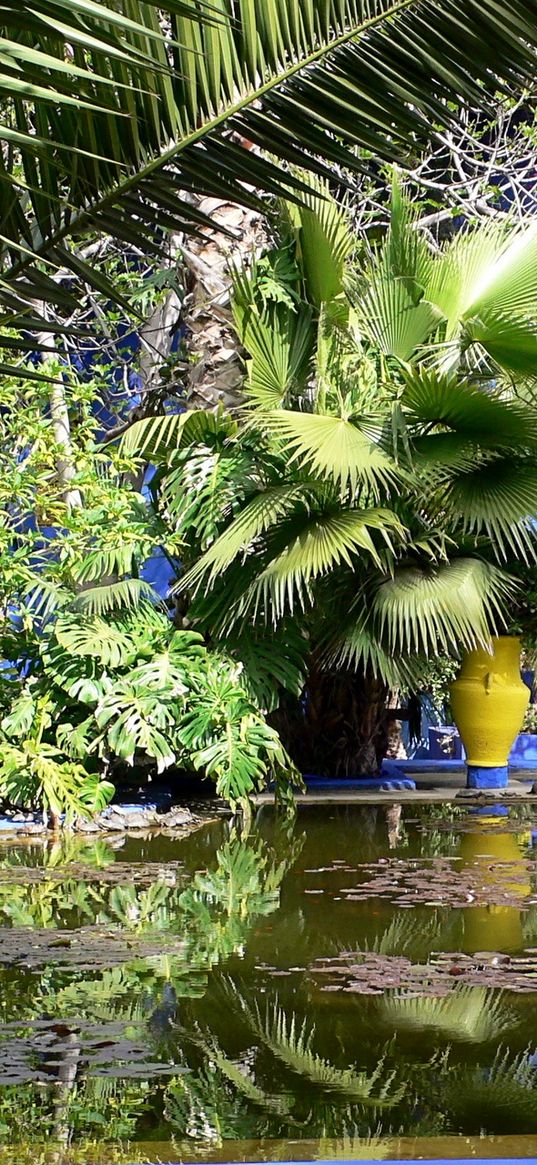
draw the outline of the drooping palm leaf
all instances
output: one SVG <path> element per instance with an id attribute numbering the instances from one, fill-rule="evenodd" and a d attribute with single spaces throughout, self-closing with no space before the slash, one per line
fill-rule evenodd
<path id="1" fill-rule="evenodd" d="M 537 464 L 517 462 L 511 458 L 502 458 L 478 468 L 457 474 L 447 486 L 446 495 L 447 509 L 457 523 L 462 522 L 463 531 L 478 535 L 485 531 L 490 539 L 498 557 L 505 562 L 510 551 L 523 559 L 535 558 L 537 551 L 535 523 L 535 513 L 537 509 Z"/>
<path id="2" fill-rule="evenodd" d="M 321 640 L 321 661 L 330 667 L 342 667 L 378 676 L 389 688 L 395 688 L 403 682 L 413 688 L 419 681 L 421 662 L 419 657 L 394 656 L 394 652 L 382 644 L 375 624 L 367 621 L 367 612 L 359 609 L 359 601 L 346 619 L 339 612 L 334 610 L 334 620 L 329 620 Z"/>
<path id="3" fill-rule="evenodd" d="M 372 602 L 371 611 L 387 649 L 397 653 L 434 653 L 439 645 L 448 652 L 456 650 L 461 644 L 468 648 L 488 644 L 490 639 L 490 627 L 501 618 L 501 603 L 510 593 L 509 579 L 496 568 L 478 559 L 460 558 L 439 567 L 401 568 L 395 571 L 393 577 L 381 584 Z"/>
<path id="4" fill-rule="evenodd" d="M 402 151 L 411 135 L 450 121 L 450 102 L 469 100 L 481 106 L 499 63 L 504 81 L 520 83 L 534 74 L 536 0 L 517 0 L 508 13 L 498 9 L 495 0 L 469 0 L 462 13 L 452 0 L 330 0 L 292 0 L 291 10 L 279 0 L 218 1 L 213 7 L 222 23 L 201 22 L 196 0 L 171 0 L 164 6 L 172 30 L 169 46 L 160 32 L 158 8 L 151 0 L 133 0 L 133 4 L 109 7 L 97 0 L 20 1 L 4 6 L 0 28 L 6 38 L 65 62 L 66 50 L 76 69 L 88 70 L 96 80 L 46 68 L 34 58 L 6 68 L 8 76 L 49 91 L 28 93 L 28 102 L 13 96 L 13 117 L 5 132 L 18 133 L 16 163 L 4 158 L 0 172 L 0 207 L 3 223 L 5 272 L 12 290 L 11 309 L 26 303 L 39 271 L 33 258 L 16 250 L 21 246 L 62 266 L 68 262 L 64 241 L 90 230 L 106 231 L 136 247 L 154 252 L 159 231 L 190 229 L 204 219 L 178 191 L 202 192 L 253 203 L 252 187 L 283 195 L 296 180 L 278 167 L 228 135 L 231 130 L 281 159 L 323 171 L 322 158 L 354 168 L 363 164 L 352 147 L 362 146 L 390 159 Z M 56 92 L 106 106 L 106 112 L 57 100 Z M 94 272 L 78 255 L 79 271 L 91 284 Z"/>
<path id="5" fill-rule="evenodd" d="M 483 390 L 466 380 L 443 377 L 434 372 L 415 370 L 407 377 L 402 399 L 402 404 L 412 420 L 419 422 L 430 430 L 432 426 L 441 426 L 454 431 L 467 440 L 487 446 L 518 449 L 522 447 L 534 447 L 537 442 L 537 420 L 534 409 L 515 398 L 510 400 L 496 391 Z"/>

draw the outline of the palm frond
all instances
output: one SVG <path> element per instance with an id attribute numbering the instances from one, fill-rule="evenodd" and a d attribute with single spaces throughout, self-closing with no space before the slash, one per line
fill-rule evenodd
<path id="1" fill-rule="evenodd" d="M 254 542 L 275 523 L 299 507 L 308 512 L 311 498 L 320 493 L 322 488 L 315 481 L 270 487 L 247 503 L 239 515 L 205 553 L 198 562 L 180 581 L 174 589 L 181 590 L 198 587 L 203 578 L 209 586 L 242 552 L 247 553 Z"/>
<path id="2" fill-rule="evenodd" d="M 533 376 L 537 361 L 537 328 L 534 320 L 529 314 L 525 316 L 509 311 L 500 311 L 485 307 L 475 316 L 468 314 L 464 321 L 460 344 L 464 349 L 467 344 L 475 344 L 485 351 L 500 368 L 514 374 L 529 376 Z"/>
<path id="3" fill-rule="evenodd" d="M 82 591 L 72 600 L 71 606 L 74 611 L 82 611 L 90 615 L 104 615 L 117 609 L 135 609 L 140 606 L 143 600 L 152 600 L 159 603 L 160 598 L 151 585 L 141 579 L 135 578 L 127 578 L 107 585 L 103 585 Z"/>
<path id="4" fill-rule="evenodd" d="M 293 0 L 291 12 L 278 0 L 221 0 L 201 12 L 196 0 L 167 0 L 164 9 L 169 38 L 162 33 L 156 2 L 141 0 L 110 6 L 99 0 L 11 0 L 2 10 L 3 73 L 13 104 L 13 122 L 3 132 L 18 135 L 16 146 L 0 163 L 0 211 L 3 223 L 4 301 L 19 319 L 43 293 L 42 258 L 62 269 L 73 265 L 90 285 L 99 275 L 67 241 L 97 230 L 154 254 L 164 231 L 196 230 L 205 219 L 179 191 L 212 194 L 258 206 L 252 187 L 285 198 L 302 181 L 280 167 L 282 161 L 327 175 L 327 163 L 336 162 L 351 171 L 364 167 L 357 146 L 391 160 L 431 126 L 449 124 L 454 106 L 466 100 L 482 108 L 488 92 L 505 82 L 519 84 L 533 77 L 537 22 L 535 0 L 518 0 L 507 16 L 492 0 L 468 0 L 463 15 L 447 0 L 374 0 Z M 68 58 L 84 75 L 70 76 L 61 66 Z M 278 160 L 274 163 L 248 147 L 251 142 Z M 15 67 L 13 42 L 24 47 Z M 54 62 L 44 62 L 38 55 L 45 52 Z M 500 62 L 502 80 L 495 80 Z"/>
<path id="5" fill-rule="evenodd" d="M 180 413 L 173 413 L 147 418 L 134 422 L 121 437 L 120 448 L 123 453 L 149 459 L 167 458 L 171 452 L 190 444 L 202 443 L 211 437 L 221 437 L 232 436 L 236 431 L 236 424 L 228 417 L 224 417 L 220 411 L 186 410 Z"/>
<path id="6" fill-rule="evenodd" d="M 46 578 L 43 574 L 38 574 L 29 570 L 25 589 L 23 593 L 24 604 L 28 609 L 33 618 L 46 621 L 60 609 L 68 604 L 71 599 L 70 593 L 55 580 Z"/>
<path id="7" fill-rule="evenodd" d="M 242 664 L 241 684 L 259 707 L 271 713 L 280 703 L 282 690 L 299 696 L 304 686 L 307 668 L 306 661 L 309 644 L 301 628 L 292 621 L 286 621 L 269 635 L 244 628 L 239 634 L 226 635 L 226 649 L 232 657 Z"/>
<path id="8" fill-rule="evenodd" d="M 356 245 L 348 215 L 344 208 L 338 204 L 331 194 L 328 182 L 324 178 L 301 175 L 310 185 L 312 193 L 305 193 L 299 203 L 286 203 L 285 208 L 297 238 L 297 258 L 303 274 L 308 300 L 320 308 L 322 304 L 328 304 L 344 292 L 345 265 Z"/>
<path id="9" fill-rule="evenodd" d="M 396 488 L 400 472 L 395 464 L 379 445 L 366 436 L 356 424 L 342 416 L 314 414 L 281 409 L 275 409 L 267 413 L 257 413 L 258 422 L 274 437 L 284 442 L 290 454 L 289 463 L 298 462 L 300 466 L 332 482 L 344 492 L 350 490 L 354 495 L 361 485 L 372 493 L 373 497 L 378 498 L 380 485 L 387 491 Z"/>
<path id="10" fill-rule="evenodd" d="M 121 546 L 90 551 L 76 568 L 76 581 L 80 583 L 91 581 L 115 575 L 122 575 L 132 573 L 139 549 L 136 543 L 123 543 Z"/>
<path id="11" fill-rule="evenodd" d="M 486 447 L 510 447 L 516 449 L 535 446 L 537 442 L 537 420 L 534 409 L 518 399 L 510 399 L 498 392 L 477 387 L 468 381 L 455 379 L 430 371 L 415 369 L 406 378 L 406 383 L 401 402 L 410 420 L 421 423 L 429 429 L 433 426 L 442 426 L 458 433 L 468 440 Z"/>
<path id="12" fill-rule="evenodd" d="M 418 348 L 425 342 L 441 319 L 436 305 L 423 299 L 416 304 L 407 289 L 407 280 L 393 278 L 392 273 L 383 270 L 383 266 L 378 270 L 371 269 L 368 288 L 364 296 L 355 296 L 355 304 L 362 334 L 385 355 L 395 357 L 402 361 L 408 361 Z"/>
<path id="13" fill-rule="evenodd" d="M 511 458 L 501 458 L 477 468 L 457 473 L 446 485 L 446 509 L 452 516 L 454 523 L 461 524 L 464 532 L 474 535 L 486 534 L 490 540 L 497 558 L 504 561 L 508 560 L 510 551 L 523 560 L 535 559 L 537 552 L 535 513 L 537 509 L 537 464 L 518 463 Z"/>
<path id="14" fill-rule="evenodd" d="M 321 649 L 323 662 L 330 667 L 346 667 L 361 672 L 369 673 L 379 678 L 390 688 L 396 688 L 404 684 L 411 687 L 418 686 L 421 660 L 400 654 L 396 655 L 382 644 L 374 625 L 368 625 L 366 612 L 351 611 L 349 617 L 330 620 L 322 641 Z"/>
<path id="15" fill-rule="evenodd" d="M 502 610 L 512 590 L 512 584 L 500 570 L 476 558 L 458 558 L 444 565 L 428 568 L 398 568 L 391 579 L 381 584 L 371 603 L 371 612 L 388 651 L 430 654 L 440 647 L 447 651 L 456 650 L 461 644 L 469 648 L 490 643 L 491 628 L 502 622 Z"/>
<path id="16" fill-rule="evenodd" d="M 479 231 L 463 231 L 458 233 L 453 241 L 445 246 L 432 265 L 425 291 L 426 298 L 436 305 L 447 323 L 447 339 L 454 338 L 475 297 L 475 291 L 494 264 L 508 237 L 509 229 L 505 224 L 492 221 L 485 225 L 481 225 Z"/>
<path id="17" fill-rule="evenodd" d="M 305 385 L 309 364 L 312 356 L 314 333 L 309 312 L 294 313 L 289 311 L 277 315 L 272 321 L 251 311 L 243 320 L 240 331 L 241 341 L 248 353 L 246 364 L 247 375 L 244 390 L 251 403 L 263 409 L 280 408 L 285 401 Z"/>
<path id="18" fill-rule="evenodd" d="M 192 534 L 198 547 L 203 551 L 213 543 L 218 535 L 223 521 L 229 521 L 240 506 L 245 494 L 252 493 L 256 489 L 255 468 L 251 455 L 232 444 L 223 448 L 212 449 L 205 446 L 194 446 L 170 457 L 171 467 L 162 480 L 161 494 L 164 507 L 175 527 L 187 541 Z"/>
<path id="19" fill-rule="evenodd" d="M 356 555 L 362 552 L 377 566 L 381 566 L 381 557 L 370 532 L 374 529 L 391 549 L 391 536 L 403 536 L 403 529 L 396 515 L 387 509 L 361 511 L 340 509 L 336 512 L 314 515 L 302 525 L 299 533 L 291 537 L 284 549 L 274 557 L 249 586 L 240 605 L 242 611 L 253 607 L 257 611 L 260 605 L 266 611 L 271 611 L 274 619 L 279 620 L 288 609 L 292 614 L 297 602 L 303 609 L 311 600 L 311 582 L 329 574 L 331 570 L 343 564 L 352 569 Z"/>
<path id="20" fill-rule="evenodd" d="M 533 222 L 526 227 L 512 230 L 507 233 L 500 226 L 496 228 L 500 243 L 494 261 L 488 265 L 471 289 L 471 296 L 463 316 L 480 316 L 482 312 L 490 311 L 530 317 L 534 315 L 537 292 L 537 226 Z"/>
<path id="21" fill-rule="evenodd" d="M 383 251 L 383 266 L 385 273 L 389 272 L 392 278 L 401 282 L 413 303 L 417 305 L 424 297 L 432 273 L 434 260 L 433 255 L 425 236 L 419 229 L 419 208 L 409 200 L 397 169 L 392 171 L 392 185 L 389 232 Z"/>

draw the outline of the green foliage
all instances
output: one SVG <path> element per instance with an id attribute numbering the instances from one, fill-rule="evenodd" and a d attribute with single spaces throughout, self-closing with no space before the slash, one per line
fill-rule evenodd
<path id="1" fill-rule="evenodd" d="M 389 232 L 376 246 L 363 247 L 359 263 L 349 257 L 361 251 L 344 215 L 322 184 L 303 210 L 287 204 L 281 249 L 270 253 L 271 280 L 282 270 L 282 295 L 265 294 L 266 266 L 234 275 L 235 316 L 240 338 L 247 351 L 245 388 L 249 398 L 241 430 L 220 429 L 232 487 L 211 510 L 212 533 L 184 503 L 190 463 L 196 472 L 200 451 L 196 441 L 163 471 L 158 505 L 177 505 L 178 527 L 199 552 L 176 589 L 190 601 L 189 619 L 213 635 L 267 635 L 294 621 L 323 660 L 375 674 L 388 684 L 417 687 L 421 660 L 488 643 L 491 633 L 504 627 L 519 584 L 512 566 L 535 558 L 535 530 L 531 517 L 537 506 L 537 461 L 534 407 L 513 390 L 513 376 L 520 376 L 523 348 L 514 361 L 481 337 L 470 338 L 467 323 L 480 311 L 512 312 L 523 335 L 534 332 L 529 303 L 537 291 L 534 266 L 525 259 L 534 246 L 534 228 L 485 225 L 433 250 L 417 227 L 414 212 L 395 181 Z M 300 319 L 309 336 L 308 365 L 290 378 L 287 356 L 282 364 L 282 336 L 290 355 Z M 232 468 L 248 453 L 248 469 L 243 487 L 234 492 Z M 332 274 L 319 258 L 321 235 L 335 265 Z M 150 421 L 152 441 L 158 433 L 158 420 Z"/>
<path id="2" fill-rule="evenodd" d="M 535 1094 L 535 1071 L 531 1047 L 515 1056 L 506 1048 L 499 1047 L 491 1065 L 463 1069 L 447 1064 L 441 1075 L 441 1087 L 442 1101 L 449 1118 L 455 1128 L 463 1133 L 475 1124 L 476 1114 L 479 1113 L 480 1129 L 490 1134 L 500 1132 L 517 1134 L 523 1127 L 528 1134 L 537 1130 L 537 1106 Z"/>
<path id="3" fill-rule="evenodd" d="M 93 758 L 132 765 L 146 759 L 153 762 L 158 773 L 170 767 L 198 771 L 215 781 L 217 792 L 235 806 L 266 782 L 282 777 L 290 766 L 275 730 L 270 728 L 240 680 L 240 666 L 222 654 L 211 655 L 198 632 L 176 629 L 164 613 L 145 625 L 143 608 L 130 618 L 121 612 L 103 628 L 100 616 L 82 619 L 75 611 L 51 624 L 38 640 L 40 667 L 20 688 L 0 726 L 4 736 L 2 768 L 5 797 L 24 804 L 41 801 L 53 811 L 52 772 L 63 774 L 63 808 L 86 815 L 100 806 L 98 790 L 106 788 L 78 762 Z"/>
<path id="4" fill-rule="evenodd" d="M 275 731 L 266 724 L 262 709 L 274 706 L 279 684 L 300 685 L 300 659 L 296 650 L 289 664 L 260 662 L 249 681 L 247 672 L 253 641 L 241 640 L 235 653 L 209 650 L 200 632 L 184 627 L 140 576 L 145 561 L 160 546 L 168 554 L 172 578 L 176 551 L 191 552 L 182 526 L 198 523 L 201 538 L 209 543 L 219 529 L 219 506 L 234 508 L 234 496 L 248 487 L 249 454 L 229 457 L 224 441 L 235 430 L 225 419 L 201 413 L 193 425 L 188 414 L 183 418 L 186 435 L 214 443 L 197 465 L 177 464 L 187 474 L 181 498 L 171 489 L 169 506 L 163 518 L 130 485 L 135 464 L 125 447 L 97 447 L 90 389 L 73 379 L 67 394 L 73 414 L 70 437 L 70 491 L 80 494 L 80 504 L 67 502 L 58 471 L 58 449 L 47 416 L 47 390 L 29 384 L 4 386 L 1 424 L 5 441 L 2 449 L 0 568 L 0 655 L 7 661 L 17 661 L 0 673 L 0 797 L 17 804 L 40 806 L 54 817 L 88 816 L 106 804 L 114 787 L 98 777 L 105 767 L 112 777 L 121 765 L 149 764 L 159 773 L 171 767 L 211 777 L 219 793 L 235 805 L 268 782 L 289 782 L 289 764 Z"/>
<path id="5" fill-rule="evenodd" d="M 383 997 L 380 1008 L 383 1020 L 398 1029 L 412 1028 L 433 1029 L 448 1037 L 475 1043 L 484 1043 L 496 1038 L 516 1022 L 516 1017 L 506 1009 L 501 993 L 477 987 L 458 986 L 442 997 L 428 996 L 414 997 L 403 992 L 386 993 Z"/>
<path id="6" fill-rule="evenodd" d="M 289 1019 L 277 1002 L 273 1009 L 268 1008 L 263 1018 L 257 1007 L 252 1011 L 243 999 L 241 1004 L 247 1018 L 258 1036 L 274 1056 L 288 1069 L 304 1077 L 310 1084 L 335 1093 L 358 1104 L 379 1107 L 395 1105 L 402 1097 L 404 1090 L 400 1085 L 394 1086 L 395 1072 L 385 1073 L 385 1062 L 382 1054 L 373 1073 L 356 1072 L 351 1068 L 339 1069 L 315 1052 L 312 1047 L 315 1032 L 312 1027 L 309 1031 L 307 1019 L 301 1025 L 294 1013 Z"/>
<path id="7" fill-rule="evenodd" d="M 2 194 L 4 310 L 21 330 L 28 322 L 40 333 L 43 320 L 36 305 L 47 299 L 61 309 L 68 330 L 77 292 L 54 274 L 59 269 L 122 303 L 121 291 L 78 245 L 88 231 L 106 232 L 126 246 L 155 256 L 164 233 L 196 232 L 207 220 L 186 191 L 260 205 L 251 187 L 275 196 L 303 190 L 304 182 L 294 167 L 305 167 L 327 178 L 329 162 L 360 175 L 366 157 L 407 161 L 417 137 L 429 136 L 432 125 L 447 129 L 463 102 L 488 110 L 491 91 L 530 83 L 534 73 L 535 13 L 532 0 L 517 0 L 511 20 L 500 20 L 494 0 L 484 0 L 456 19 L 447 0 L 437 0 L 434 10 L 423 15 L 420 0 L 408 0 L 396 10 L 388 0 L 379 0 L 374 9 L 355 0 L 262 0 L 224 0 L 202 6 L 195 0 L 124 0 L 112 6 L 101 0 L 19 0 L 4 7 L 0 29 L 1 59 L 0 83 L 6 108 L 1 134 L 5 147 Z M 339 236 L 308 202 L 301 212 L 301 234 L 324 261 L 317 264 L 316 302 L 341 286 L 342 258 Z M 487 289 L 475 301 L 480 310 L 488 304 Z M 510 291 L 508 274 L 502 281 L 503 299 Z"/>
<path id="8" fill-rule="evenodd" d="M 104 808 L 114 792 L 113 785 L 94 774 L 88 774 L 82 765 L 67 761 L 62 751 L 37 738 L 22 741 L 18 746 L 5 741 L 1 741 L 0 780 L 0 795 L 11 804 L 43 808 L 44 813 L 57 821 L 61 814 L 65 814 L 67 826 L 75 816 L 87 817 Z"/>

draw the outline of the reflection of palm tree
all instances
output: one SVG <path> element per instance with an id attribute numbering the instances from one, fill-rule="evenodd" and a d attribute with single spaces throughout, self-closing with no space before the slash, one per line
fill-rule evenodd
<path id="1" fill-rule="evenodd" d="M 279 907 L 281 882 L 304 841 L 280 837 L 276 847 L 269 846 L 255 833 L 246 838 L 233 831 L 216 853 L 216 861 L 209 869 L 195 875 L 187 892 L 158 881 L 148 887 L 117 885 L 110 881 L 80 884 L 73 877 L 5 887 L 4 905 L 8 906 L 9 892 L 19 911 L 25 910 L 26 926 L 61 925 L 73 910 L 79 911 L 87 898 L 101 932 L 103 924 L 128 930 L 132 954 L 120 966 L 97 965 L 94 970 L 72 975 L 66 983 L 66 968 L 45 965 L 50 953 L 44 953 L 42 978 L 32 981 L 31 996 L 21 996 L 19 984 L 8 999 L 11 1015 L 31 1020 L 46 1015 L 60 1018 L 69 1032 L 71 1015 L 89 1024 L 108 1025 L 110 1032 L 110 1061 L 114 1061 L 114 1042 L 121 1038 L 121 1025 L 134 1026 L 140 1038 L 140 1068 L 147 1052 L 169 1060 L 170 1039 L 176 1027 L 181 999 L 206 993 L 209 970 L 243 945 L 256 918 L 270 914 Z M 55 1084 L 55 1118 L 51 1117 L 51 1135 L 56 1131 L 56 1141 L 65 1144 L 69 1140 L 74 1119 L 72 1099 L 76 1092 L 76 1121 L 81 1128 L 94 1103 L 96 1080 L 77 1078 L 80 1051 L 74 1038 L 62 1051 L 55 1071 L 64 1074 L 59 1084 Z M 234 1097 L 240 1080 L 222 1052 L 219 1074 Z M 158 954 L 136 958 L 138 945 L 158 938 Z M 167 935 L 173 935 L 173 954 L 166 953 Z M 43 915 L 43 889 L 47 891 L 47 917 Z M 131 1081 L 116 1082 L 127 1095 Z M 104 1094 L 101 1105 L 93 1108 L 94 1112 L 107 1110 Z M 173 1048 L 174 1056 L 183 1057 L 182 1048 Z M 256 1124 L 250 1115 L 248 1127 L 252 1133 Z M 176 939 L 184 933 L 183 947 Z M 65 929 L 61 939 L 70 942 Z"/>
<path id="2" fill-rule="evenodd" d="M 457 985 L 445 996 L 418 996 L 400 992 L 386 993 L 379 1003 L 379 1010 L 383 1020 L 398 1029 L 411 1028 L 417 1031 L 433 1029 L 446 1037 L 477 1043 L 483 1043 L 491 1040 L 518 1022 L 517 1017 L 506 1007 L 502 994 L 490 989 Z"/>
<path id="3" fill-rule="evenodd" d="M 256 1004 L 239 995 L 230 981 L 225 996 L 230 1009 L 236 1008 L 236 1016 L 247 1024 L 256 1040 L 292 1077 L 299 1077 L 308 1087 L 308 1108 L 300 1113 L 300 1100 L 290 1086 L 280 1085 L 279 1093 L 274 1093 L 271 1074 L 268 1086 L 264 1083 L 263 1064 L 256 1051 L 250 1049 L 231 1060 L 222 1049 L 213 1033 L 198 1028 L 193 1032 L 185 1029 L 186 1044 L 191 1046 L 194 1054 L 186 1053 L 189 1071 L 167 1087 L 166 1115 L 180 1135 L 219 1144 L 226 1137 L 269 1137 L 296 1136 L 299 1128 L 302 1136 L 367 1136 L 368 1123 L 364 1124 L 364 1116 L 374 1110 L 394 1107 L 403 1097 L 406 1085 L 395 1080 L 395 1070 L 387 1070 L 383 1054 L 372 1072 L 338 1067 L 313 1049 L 315 1031 L 293 1013 L 288 1016 L 276 1001 L 262 1015 Z M 386 1145 L 375 1138 L 365 1142 L 372 1150 L 366 1157 L 387 1156 Z"/>
<path id="4" fill-rule="evenodd" d="M 461 1132 L 475 1133 L 479 1132 L 528 1134 L 537 1132 L 537 1071 L 534 1065 L 535 1056 L 530 1056 L 528 1049 L 513 1058 L 508 1049 L 499 1049 L 491 1065 L 461 1069 L 460 1065 L 450 1065 L 448 1060 L 441 1068 L 438 1078 L 440 1104 L 448 1116 L 451 1126 Z"/>

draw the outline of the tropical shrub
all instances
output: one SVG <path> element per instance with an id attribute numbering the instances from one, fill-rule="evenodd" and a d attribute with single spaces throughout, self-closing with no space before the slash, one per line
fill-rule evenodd
<path id="1" fill-rule="evenodd" d="M 159 461 L 159 511 L 198 552 L 177 588 L 189 600 L 188 618 L 217 641 L 238 634 L 279 632 L 284 625 L 302 629 L 308 658 L 307 700 L 280 708 L 278 722 L 300 766 L 357 773 L 377 764 L 384 744 L 383 721 L 387 688 L 417 686 L 423 658 L 489 643 L 491 632 L 503 627 L 518 584 L 511 564 L 523 565 L 536 553 L 533 514 L 537 506 L 537 434 L 531 382 L 537 349 L 534 319 L 536 230 L 495 223 L 463 232 L 448 244 L 432 247 L 395 183 L 390 230 L 380 246 L 353 237 L 344 213 L 321 182 L 302 207 L 284 205 L 281 247 L 270 256 L 271 284 L 267 295 L 267 263 L 236 275 L 234 305 L 238 333 L 246 352 L 246 409 L 241 424 L 199 413 L 137 423 L 123 441 L 124 454 L 139 450 Z M 212 533 L 186 505 L 190 467 L 212 456 L 219 475 Z"/>
<path id="2" fill-rule="evenodd" d="M 272 697 L 271 661 L 261 658 L 247 672 L 248 652 L 209 651 L 200 633 L 183 626 L 180 613 L 164 603 L 143 576 L 144 565 L 158 549 L 167 554 L 172 578 L 176 572 L 174 560 L 182 541 L 132 486 L 134 463 L 113 445 L 105 448 L 96 441 L 97 423 L 90 404 L 97 385 L 80 384 L 74 376 L 67 378 L 64 389 L 71 413 L 68 486 L 57 465 L 60 455 L 53 424 L 47 420 L 48 385 L 3 381 L 2 394 L 7 406 L 0 419 L 4 437 L 0 497 L 3 524 L 0 551 L 0 796 L 7 804 L 40 806 L 56 823 L 63 812 L 69 821 L 103 807 L 114 791 L 110 778 L 125 766 L 142 765 L 160 773 L 171 767 L 208 776 L 233 806 L 267 782 L 275 781 L 282 792 L 290 777 L 289 764 L 275 730 L 266 723 L 263 710 Z"/>
<path id="3" fill-rule="evenodd" d="M 62 811 L 83 816 L 107 803 L 114 786 L 98 778 L 103 768 L 112 772 L 119 764 L 151 766 L 158 774 L 169 768 L 199 772 L 213 779 L 217 792 L 233 805 L 244 801 L 266 782 L 288 778 L 289 765 L 279 739 L 241 683 L 239 665 L 223 653 L 209 653 L 199 632 L 175 629 L 168 615 L 145 602 L 129 613 L 119 612 L 106 619 L 63 610 L 40 634 L 36 654 L 23 678 L 11 681 L 10 709 L 1 722 L 0 793 L 12 804 L 42 804 L 57 816 Z"/>

